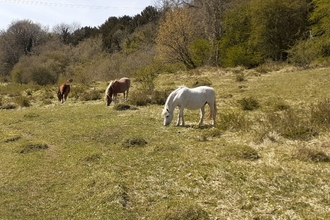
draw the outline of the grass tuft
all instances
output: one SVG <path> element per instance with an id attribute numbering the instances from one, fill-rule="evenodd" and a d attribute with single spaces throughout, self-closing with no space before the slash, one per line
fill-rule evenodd
<path id="1" fill-rule="evenodd" d="M 101 155 L 99 154 L 94 154 L 90 155 L 82 159 L 83 161 L 90 162 L 95 162 L 100 160 L 101 159 Z"/>
<path id="2" fill-rule="evenodd" d="M 141 137 L 132 137 L 134 138 L 129 138 L 124 140 L 122 144 L 123 149 L 124 148 L 141 147 L 145 146 L 147 143 L 147 141 Z"/>
<path id="3" fill-rule="evenodd" d="M 294 153 L 293 158 L 303 161 L 322 162 L 330 162 L 330 158 L 327 154 L 322 151 L 305 147 L 297 147 L 297 148 Z"/>
<path id="4" fill-rule="evenodd" d="M 137 110 L 137 108 L 135 107 L 133 107 L 127 104 L 119 103 L 120 104 L 115 104 L 114 106 L 114 110 L 120 111 L 125 110 Z"/>
<path id="5" fill-rule="evenodd" d="M 28 145 L 24 145 L 21 150 L 20 153 L 24 154 L 32 152 L 34 152 L 47 149 L 49 148 L 47 144 L 26 144 Z"/>
<path id="6" fill-rule="evenodd" d="M 190 201 L 186 201 L 176 200 L 175 201 L 171 201 L 165 204 L 163 204 L 155 210 L 151 218 L 152 219 L 156 219 L 165 220 L 169 219 L 174 220 L 208 220 L 210 219 L 208 213 L 204 210 L 198 205 Z"/>
<path id="7" fill-rule="evenodd" d="M 12 103 L 5 103 L 7 104 L 3 104 L 1 107 L 1 109 L 8 110 L 12 109 L 16 109 L 17 107 L 17 105 Z"/>
<path id="8" fill-rule="evenodd" d="M 226 158 L 230 160 L 248 160 L 253 161 L 259 159 L 260 157 L 257 151 L 253 148 L 249 146 L 245 145 L 229 145 L 224 147 L 223 147 L 220 152 L 220 157 L 222 158 Z"/>
<path id="9" fill-rule="evenodd" d="M 8 138 L 4 140 L 5 143 L 14 142 L 22 138 L 20 137 L 22 136 L 13 136 L 15 137 Z"/>
<path id="10" fill-rule="evenodd" d="M 248 98 L 244 98 L 237 101 L 241 106 L 242 109 L 246 111 L 252 111 L 257 109 L 261 106 L 260 105 L 257 99 L 253 98 L 254 97 L 250 97 Z"/>

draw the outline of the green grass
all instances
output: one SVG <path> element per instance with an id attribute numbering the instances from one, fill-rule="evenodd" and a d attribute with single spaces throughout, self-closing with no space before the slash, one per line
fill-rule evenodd
<path id="1" fill-rule="evenodd" d="M 0 213 L 1 219 L 326 219 L 330 218 L 329 158 L 330 152 L 329 142 L 330 132 L 321 119 L 321 125 L 313 123 L 328 109 L 325 104 L 315 110 L 317 103 L 323 103 L 330 91 L 328 87 L 330 68 L 304 71 L 281 71 L 259 76 L 246 72 L 244 81 L 237 81 L 234 73 L 218 71 L 204 72 L 204 77 L 210 80 L 217 93 L 218 117 L 218 127 L 212 127 L 209 120 L 205 120 L 206 126 L 197 126 L 199 112 L 185 110 L 186 127 L 175 127 L 174 123 L 164 128 L 161 113 L 163 106 L 159 105 L 142 106 L 117 111 L 113 105 L 106 107 L 103 100 L 81 101 L 71 97 L 62 105 L 55 98 L 47 105 L 42 104 L 44 91 L 32 90 L 33 101 L 29 107 L 8 110 L 2 109 L 0 113 Z M 189 79 L 191 83 L 199 79 L 197 74 L 170 75 L 172 82 L 164 81 L 170 76 L 160 75 L 156 82 L 156 88 L 160 91 L 184 84 Z M 318 131 L 318 135 L 288 137 L 282 124 L 291 120 L 294 126 L 288 128 L 312 127 Z M 260 107 L 252 111 L 243 111 L 237 101 L 254 96 L 258 101 Z M 1 100 L 3 105 L 12 101 L 7 97 Z M 285 104 L 285 108 L 274 108 L 276 103 Z M 276 120 L 268 115 L 283 117 Z M 288 110 L 295 115 L 286 116 Z M 314 117 L 310 111 L 314 108 Z"/>

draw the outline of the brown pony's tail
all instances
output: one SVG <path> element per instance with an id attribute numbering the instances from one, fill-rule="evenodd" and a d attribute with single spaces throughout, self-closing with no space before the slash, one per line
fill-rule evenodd
<path id="1" fill-rule="evenodd" d="M 214 115 L 216 115 L 217 111 L 216 98 L 214 98 Z M 210 119 L 208 120 L 212 119 L 213 115 L 212 116 L 211 106 L 209 109 L 208 119 Z"/>

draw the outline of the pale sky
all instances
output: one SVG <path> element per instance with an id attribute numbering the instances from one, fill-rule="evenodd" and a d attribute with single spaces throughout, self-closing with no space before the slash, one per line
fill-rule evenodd
<path id="1" fill-rule="evenodd" d="M 27 19 L 40 24 L 44 27 L 47 26 L 51 31 L 54 26 L 62 23 L 69 24 L 77 23 L 82 27 L 88 26 L 93 27 L 97 27 L 103 24 L 109 17 L 113 16 L 118 17 L 126 15 L 130 16 L 134 16 L 141 13 L 147 6 L 155 6 L 155 0 L 143 0 L 137 1 L 133 0 L 94 0 L 92 1 L 82 0 L 6 0 L 0 0 L 0 30 L 6 30 L 13 21 Z"/>

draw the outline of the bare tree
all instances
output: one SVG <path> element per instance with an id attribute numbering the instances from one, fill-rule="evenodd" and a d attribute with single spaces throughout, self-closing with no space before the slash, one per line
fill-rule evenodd
<path id="1" fill-rule="evenodd" d="M 16 21 L 11 23 L 11 24 L 7 30 L 0 31 L 0 57 L 1 75 L 9 75 L 11 69 L 19 60 L 21 56 L 27 55 L 31 53 L 33 48 L 34 47 L 44 42 L 47 34 L 45 29 L 42 28 L 40 24 L 36 24 L 29 20 L 22 20 Z"/>
<path id="2" fill-rule="evenodd" d="M 158 35 L 156 39 L 157 48 L 159 56 L 162 60 L 170 63 L 177 62 L 181 62 L 189 69 L 197 68 L 193 60 L 191 52 L 189 48 L 192 42 L 196 39 L 197 35 L 197 31 L 196 26 L 193 25 L 193 15 L 192 11 L 185 7 L 186 8 L 177 8 L 173 10 L 166 13 L 166 17 L 164 21 L 159 25 Z"/>

